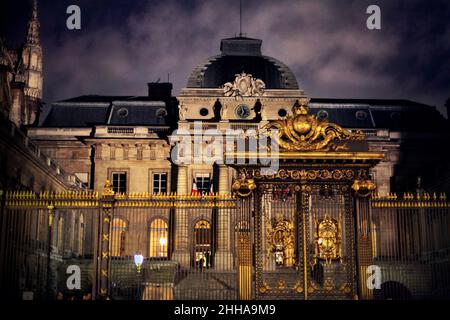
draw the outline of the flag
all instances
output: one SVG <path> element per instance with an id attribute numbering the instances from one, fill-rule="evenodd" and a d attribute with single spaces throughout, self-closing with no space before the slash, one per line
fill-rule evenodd
<path id="1" fill-rule="evenodd" d="M 282 194 L 282 199 L 284 203 L 287 199 L 287 198 L 291 196 L 291 191 L 289 187 L 285 187 L 287 188 L 283 189 Z"/>
<path id="2" fill-rule="evenodd" d="M 194 195 L 200 195 L 199 190 L 198 192 L 196 181 L 194 177 L 192 186 L 192 190 L 191 194 Z"/>

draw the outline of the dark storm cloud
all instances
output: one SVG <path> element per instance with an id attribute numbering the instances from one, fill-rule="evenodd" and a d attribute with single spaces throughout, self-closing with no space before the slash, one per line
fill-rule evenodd
<path id="1" fill-rule="evenodd" d="M 244 31 L 248 36 L 263 39 L 263 52 L 284 62 L 292 68 L 302 88 L 312 97 L 358 98 L 404 98 L 423 102 L 441 107 L 450 95 L 450 4 L 447 0 L 423 1 L 414 0 L 402 1 L 332 1 L 300 0 L 284 1 L 244 0 Z M 208 57 L 218 53 L 221 38 L 233 36 L 239 32 L 239 1 L 124 1 L 61 1 L 53 2 L 42 0 L 41 8 L 42 35 L 45 53 L 45 100 L 52 101 L 83 94 L 146 94 L 146 81 L 167 80 L 168 73 L 177 93 L 186 84 L 190 71 Z M 74 2 L 82 8 L 82 31 L 69 31 L 65 29 L 65 8 Z M 377 3 L 382 8 L 382 31 L 369 31 L 366 27 L 366 6 Z"/>

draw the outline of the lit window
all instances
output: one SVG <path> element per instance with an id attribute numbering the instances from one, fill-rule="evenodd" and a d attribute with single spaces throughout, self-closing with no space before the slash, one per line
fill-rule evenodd
<path id="1" fill-rule="evenodd" d="M 168 258 L 168 225 L 164 220 L 160 219 L 156 219 L 151 222 L 150 228 L 150 252 L 149 256 L 155 258 Z"/>
<path id="2" fill-rule="evenodd" d="M 153 174 L 153 193 L 163 193 L 167 192 L 167 173 L 157 173 Z"/>
<path id="3" fill-rule="evenodd" d="M 113 172 L 112 175 L 113 188 L 114 192 L 126 193 L 127 191 L 127 176 L 126 172 Z"/>
<path id="4" fill-rule="evenodd" d="M 118 218 L 114 218 L 116 219 L 113 219 L 112 228 L 112 245 L 111 256 L 116 257 L 125 256 L 125 246 L 127 227 L 126 222 L 123 220 Z"/>
<path id="5" fill-rule="evenodd" d="M 211 267 L 211 239 L 212 241 L 211 232 L 211 224 L 206 220 L 200 220 L 194 225 L 195 256 L 194 255 L 196 266 L 202 268 L 206 267 L 207 268 Z"/>

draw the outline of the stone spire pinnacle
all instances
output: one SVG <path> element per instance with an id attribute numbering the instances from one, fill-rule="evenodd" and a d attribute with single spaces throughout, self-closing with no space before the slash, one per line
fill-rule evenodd
<path id="1" fill-rule="evenodd" d="M 28 23 L 28 27 L 27 31 L 26 42 L 27 44 L 38 45 L 40 44 L 40 40 L 39 33 L 40 24 L 38 19 L 38 15 L 37 0 L 32 0 L 32 12 L 31 17 Z"/>

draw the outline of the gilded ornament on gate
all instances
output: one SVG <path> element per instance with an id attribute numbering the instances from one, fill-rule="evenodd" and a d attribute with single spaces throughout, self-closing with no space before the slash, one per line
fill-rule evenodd
<path id="1" fill-rule="evenodd" d="M 331 151 L 348 150 L 346 142 L 353 140 L 364 140 L 364 134 L 360 131 L 353 133 L 343 128 L 336 124 L 323 120 L 318 119 L 317 116 L 311 115 L 308 106 L 309 98 L 301 98 L 298 102 L 292 109 L 293 115 L 288 115 L 286 119 L 273 121 L 262 128 L 269 131 L 273 128 L 278 129 L 278 143 L 282 149 L 293 151 Z"/>
<path id="2" fill-rule="evenodd" d="M 268 257 L 274 254 L 275 258 L 276 264 L 281 266 L 288 267 L 293 267 L 295 264 L 295 246 L 294 223 L 282 217 L 278 217 L 275 221 L 273 228 L 269 223 L 268 236 Z"/>
<path id="3" fill-rule="evenodd" d="M 102 194 L 102 196 L 107 197 L 109 197 L 114 196 L 115 192 L 114 193 L 113 187 L 110 180 L 106 180 Z"/>
<path id="4" fill-rule="evenodd" d="M 285 289 L 286 288 L 286 284 L 285 280 L 281 279 L 279 280 L 278 280 L 277 284 L 277 288 L 281 290 Z"/>
<path id="5" fill-rule="evenodd" d="M 268 292 L 271 291 L 271 288 L 265 280 L 261 286 L 260 285 L 259 292 L 263 294 Z"/>
<path id="6" fill-rule="evenodd" d="M 331 264 L 331 260 L 337 260 L 342 258 L 341 247 L 341 239 L 339 223 L 337 220 L 333 219 L 327 215 L 316 223 L 315 246 L 315 259 L 314 263 L 316 263 L 318 259 L 324 260 L 326 264 Z"/>
<path id="7" fill-rule="evenodd" d="M 293 289 L 296 293 L 303 293 L 304 290 L 302 285 L 300 281 L 298 281 L 294 284 Z"/>
<path id="8" fill-rule="evenodd" d="M 237 179 L 235 179 L 231 187 L 234 194 L 237 194 L 239 197 L 244 198 L 249 197 L 252 193 L 255 188 L 256 190 L 256 185 L 254 180 L 252 179 L 247 179 L 245 174 L 241 172 L 241 177 Z"/>
<path id="9" fill-rule="evenodd" d="M 373 191 L 377 188 L 374 182 L 370 180 L 355 180 L 352 186 L 352 188 L 358 196 L 363 197 L 368 197 L 371 193 Z"/>

